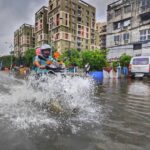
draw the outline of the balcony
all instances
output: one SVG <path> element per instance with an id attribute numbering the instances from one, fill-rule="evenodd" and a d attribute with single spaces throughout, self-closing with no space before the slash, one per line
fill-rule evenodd
<path id="1" fill-rule="evenodd" d="M 139 14 L 142 16 L 146 14 L 149 14 L 150 12 L 150 5 L 144 5 L 146 6 L 141 6 L 139 10 Z"/>
<path id="2" fill-rule="evenodd" d="M 78 16 L 81 16 L 82 12 L 81 10 L 78 10 Z"/>

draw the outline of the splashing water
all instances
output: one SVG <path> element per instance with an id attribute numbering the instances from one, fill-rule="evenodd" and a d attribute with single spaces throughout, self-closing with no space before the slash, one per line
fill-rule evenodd
<path id="1" fill-rule="evenodd" d="M 15 84 L 8 84 L 7 85 L 5 81 L 5 86 L 9 87 L 9 92 L 5 93 L 0 93 L 0 119 L 6 119 L 10 121 L 12 125 L 18 129 L 28 129 L 36 127 L 40 128 L 44 127 L 53 129 L 54 130 L 65 127 L 66 128 L 70 128 L 72 131 L 72 133 L 76 133 L 82 127 L 86 124 L 98 124 L 100 121 L 100 115 L 101 108 L 94 103 L 92 99 L 94 92 L 94 84 L 92 80 L 87 78 L 75 77 L 62 77 L 61 75 L 56 77 L 51 77 L 43 76 L 38 80 L 31 76 L 27 82 L 14 79 L 9 79 L 11 83 L 15 83 Z M 50 103 L 52 100 L 60 104 L 64 110 L 69 113 L 66 115 L 54 115 L 45 108 L 44 105 Z M 75 109 L 73 108 L 77 108 L 78 113 L 74 115 L 71 115 L 71 111 Z M 20 82 L 16 84 L 16 82 Z"/>

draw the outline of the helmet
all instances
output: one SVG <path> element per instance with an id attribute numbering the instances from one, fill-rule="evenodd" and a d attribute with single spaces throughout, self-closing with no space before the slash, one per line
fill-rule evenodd
<path id="1" fill-rule="evenodd" d="M 48 58 L 49 57 L 51 53 L 51 49 L 52 49 L 50 45 L 46 44 L 43 44 L 40 49 L 41 49 L 41 54 L 46 58 Z"/>
<path id="2" fill-rule="evenodd" d="M 36 54 L 37 56 L 41 54 L 41 50 L 38 46 L 38 48 L 36 48 Z"/>

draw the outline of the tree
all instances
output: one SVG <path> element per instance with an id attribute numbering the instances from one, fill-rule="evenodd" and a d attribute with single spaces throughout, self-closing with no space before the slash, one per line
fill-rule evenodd
<path id="1" fill-rule="evenodd" d="M 106 58 L 106 54 L 99 50 L 91 50 L 93 51 L 85 50 L 87 51 L 82 51 L 81 54 L 82 56 L 83 66 L 88 63 L 90 64 L 91 68 L 92 71 L 96 71 L 94 70 L 100 71 L 104 68 L 102 67 L 105 67 L 107 63 Z"/>
<path id="2" fill-rule="evenodd" d="M 25 53 L 24 57 L 26 62 L 26 65 L 31 67 L 33 63 L 33 59 L 35 56 L 35 49 L 33 48 L 29 49 L 25 52 Z"/>
<path id="3" fill-rule="evenodd" d="M 71 50 L 68 50 L 62 53 L 61 58 L 60 56 L 60 60 L 65 62 L 66 66 L 76 65 L 80 67 L 82 67 L 82 64 L 80 52 L 74 49 L 69 49 Z"/>
<path id="4" fill-rule="evenodd" d="M 66 67 L 67 66 L 71 66 L 72 64 L 76 64 L 78 67 L 83 68 L 84 68 L 85 64 L 89 63 L 91 67 L 91 71 L 97 70 L 101 70 L 107 65 L 106 56 L 106 52 L 105 52 L 98 50 L 85 50 L 80 52 L 77 50 L 74 49 L 66 51 L 61 55 L 60 60 L 65 60 Z"/>
<path id="5" fill-rule="evenodd" d="M 10 68 L 11 66 L 11 61 L 15 60 L 14 59 L 14 57 L 10 55 L 6 56 L 4 56 L 0 57 L 0 62 L 2 62 L 3 67 L 7 67 Z"/>
<path id="6" fill-rule="evenodd" d="M 128 67 L 130 63 L 132 57 L 129 55 L 123 54 L 120 58 L 119 60 L 122 67 Z"/>

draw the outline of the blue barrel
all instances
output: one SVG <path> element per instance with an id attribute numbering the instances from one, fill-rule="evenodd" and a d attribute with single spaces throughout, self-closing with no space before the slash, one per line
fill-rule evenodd
<path id="1" fill-rule="evenodd" d="M 118 66 L 117 68 L 118 78 L 122 77 L 121 76 L 121 66 Z"/>
<path id="2" fill-rule="evenodd" d="M 127 67 L 123 67 L 122 70 L 122 74 L 125 76 L 129 75 L 128 74 L 128 68 Z"/>
<path id="3" fill-rule="evenodd" d="M 103 79 L 103 71 L 93 71 L 88 74 L 95 80 L 98 81 L 102 81 Z"/>

